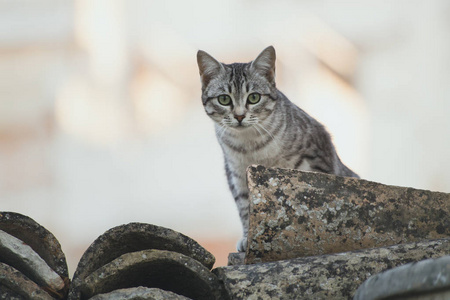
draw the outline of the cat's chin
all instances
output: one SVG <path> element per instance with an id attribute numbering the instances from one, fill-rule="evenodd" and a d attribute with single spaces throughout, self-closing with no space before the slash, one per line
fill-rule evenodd
<path id="1" fill-rule="evenodd" d="M 253 127 L 253 125 L 238 125 L 234 126 L 229 128 L 231 128 L 238 131 L 244 131 L 249 129 Z"/>

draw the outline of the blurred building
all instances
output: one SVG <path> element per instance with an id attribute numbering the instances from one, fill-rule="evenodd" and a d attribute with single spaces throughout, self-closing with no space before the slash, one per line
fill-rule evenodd
<path id="1" fill-rule="evenodd" d="M 444 0 L 422 1 L 277 1 L 215 1 L 75 0 L 2 0 L 0 4 L 0 178 L 1 210 L 19 212 L 34 218 L 56 235 L 69 259 L 71 273 L 82 253 L 95 238 L 109 228 L 123 223 L 138 221 L 169 227 L 191 236 L 211 250 L 222 265 L 240 235 L 240 222 L 226 183 L 221 152 L 214 135 L 212 123 L 204 113 L 200 100 L 200 85 L 195 57 L 197 49 L 203 49 L 223 62 L 250 61 L 270 43 L 277 49 L 277 85 L 289 98 L 325 124 L 333 136 L 342 160 L 364 178 L 389 184 L 450 192 L 450 160 L 446 158 L 450 147 L 450 83 L 450 3 Z"/>

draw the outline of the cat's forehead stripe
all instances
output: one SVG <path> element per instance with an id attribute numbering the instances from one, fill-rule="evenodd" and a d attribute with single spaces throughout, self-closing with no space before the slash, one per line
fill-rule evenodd
<path id="1" fill-rule="evenodd" d="M 229 69 L 229 82 L 231 82 L 232 86 L 231 94 L 232 93 L 236 95 L 238 99 L 241 98 L 243 92 L 247 92 L 243 90 L 245 87 L 248 92 L 247 76 L 246 71 L 246 65 L 248 64 L 238 63 L 233 63 L 235 64 L 227 65 Z"/>

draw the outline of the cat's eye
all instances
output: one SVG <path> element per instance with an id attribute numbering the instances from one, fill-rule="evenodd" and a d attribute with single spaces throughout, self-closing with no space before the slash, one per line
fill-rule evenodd
<path id="1" fill-rule="evenodd" d="M 222 105 L 227 106 L 231 104 L 231 97 L 227 95 L 222 95 L 218 96 L 218 102 Z"/>
<path id="2" fill-rule="evenodd" d="M 253 93 L 249 95 L 247 99 L 248 103 L 253 104 L 255 104 L 259 102 L 261 98 L 261 95 L 258 93 Z"/>

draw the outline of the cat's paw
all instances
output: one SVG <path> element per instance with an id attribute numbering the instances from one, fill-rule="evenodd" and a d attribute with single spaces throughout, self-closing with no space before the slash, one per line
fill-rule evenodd
<path id="1" fill-rule="evenodd" d="M 247 248 L 247 238 L 245 235 L 243 238 L 239 240 L 236 246 L 238 252 L 245 252 Z"/>

